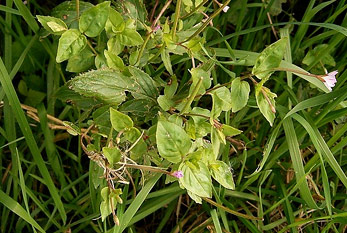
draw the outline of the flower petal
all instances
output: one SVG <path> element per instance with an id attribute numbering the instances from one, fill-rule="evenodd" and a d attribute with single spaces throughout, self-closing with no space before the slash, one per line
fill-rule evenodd
<path id="1" fill-rule="evenodd" d="M 324 85 L 330 90 L 328 91 L 332 91 L 332 89 L 328 84 L 327 82 L 324 82 Z"/>

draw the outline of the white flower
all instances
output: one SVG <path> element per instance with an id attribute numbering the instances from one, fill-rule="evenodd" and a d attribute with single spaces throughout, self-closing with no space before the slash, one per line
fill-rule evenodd
<path id="1" fill-rule="evenodd" d="M 334 71 L 329 73 L 328 72 L 327 76 L 325 76 L 323 77 L 324 81 L 324 85 L 331 91 L 332 91 L 332 87 L 334 87 L 336 82 L 337 82 L 336 77 L 335 77 L 338 72 L 339 71 Z"/>
<path id="2" fill-rule="evenodd" d="M 226 13 L 229 9 L 230 7 L 229 6 L 225 6 L 223 9 L 224 12 Z"/>

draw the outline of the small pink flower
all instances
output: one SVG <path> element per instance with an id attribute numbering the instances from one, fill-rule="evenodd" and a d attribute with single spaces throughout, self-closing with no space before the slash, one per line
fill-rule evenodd
<path id="1" fill-rule="evenodd" d="M 160 25 L 156 25 L 154 29 L 153 28 L 153 32 L 155 32 L 159 30 L 161 28 Z"/>
<path id="2" fill-rule="evenodd" d="M 327 76 L 323 76 L 322 78 L 324 79 L 324 83 L 327 88 L 331 91 L 332 91 L 332 87 L 334 87 L 336 82 L 337 82 L 336 77 L 335 77 L 338 72 L 339 71 L 335 71 L 328 73 Z"/>
<path id="3" fill-rule="evenodd" d="M 182 178 L 184 176 L 182 171 L 176 171 L 172 173 L 173 176 L 177 178 Z"/>
<path id="4" fill-rule="evenodd" d="M 225 6 L 223 9 L 223 13 L 224 11 L 226 13 L 229 9 L 230 7 L 229 6 Z"/>

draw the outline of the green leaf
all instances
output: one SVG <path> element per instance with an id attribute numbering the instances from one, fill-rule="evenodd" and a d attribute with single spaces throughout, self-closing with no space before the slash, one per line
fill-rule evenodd
<path id="1" fill-rule="evenodd" d="M 225 86 L 218 88 L 215 90 L 210 93 L 212 93 L 213 105 L 211 113 L 211 117 L 214 119 L 218 118 L 222 111 L 229 111 L 231 108 L 231 96 L 230 92 Z"/>
<path id="2" fill-rule="evenodd" d="M 257 76 L 260 79 L 264 79 L 266 82 L 274 71 L 273 69 L 277 68 L 280 64 L 285 52 L 287 44 L 287 38 L 283 38 L 272 44 L 262 51 L 257 58 L 254 66 L 252 70 L 252 74 Z"/>
<path id="3" fill-rule="evenodd" d="M 308 66 L 309 66 L 315 62 L 317 60 L 318 60 L 323 64 L 319 64 L 319 66 L 323 65 L 336 66 L 336 63 L 333 57 L 328 53 L 324 53 L 326 49 L 328 49 L 329 44 L 321 44 L 317 46 L 314 49 L 309 51 L 306 55 L 302 61 L 302 63 Z"/>
<path id="4" fill-rule="evenodd" d="M 188 190 L 187 191 L 187 192 L 190 198 L 196 202 L 196 203 L 201 204 L 202 204 L 202 198 L 192 192 Z"/>
<path id="5" fill-rule="evenodd" d="M 84 49 L 87 44 L 87 40 L 85 36 L 80 33 L 77 29 L 69 29 L 63 33 L 59 40 L 57 54 L 56 60 L 59 64 L 60 63 L 79 53 Z"/>
<path id="6" fill-rule="evenodd" d="M 197 116 L 191 116 L 193 119 L 195 126 L 195 134 L 197 138 L 201 138 L 205 136 L 210 132 L 211 128 L 211 126 L 207 119 L 205 117 Z M 210 112 L 208 109 L 204 109 L 199 107 L 194 107 L 191 112 L 191 113 L 200 115 L 208 117 L 210 117 Z"/>
<path id="7" fill-rule="evenodd" d="M 169 100 L 165 95 L 160 95 L 157 99 L 157 101 L 160 107 L 165 111 L 171 110 L 169 109 L 175 105 L 174 100 L 173 102 L 170 98 Z"/>
<path id="8" fill-rule="evenodd" d="M 104 147 L 102 148 L 103 154 L 107 159 L 107 160 L 111 166 L 112 167 L 114 167 L 115 164 L 120 161 L 121 157 L 121 153 L 119 149 L 116 147 L 108 148 L 110 147 Z"/>
<path id="9" fill-rule="evenodd" d="M 132 29 L 125 29 L 125 30 L 118 34 L 117 35 L 117 39 L 122 45 L 129 46 L 135 46 L 143 44 L 144 41 L 143 40 L 141 36 L 136 30 Z"/>
<path id="10" fill-rule="evenodd" d="M 125 29 L 125 25 L 124 20 L 121 14 L 112 8 L 110 8 L 109 13 L 109 17 L 108 19 L 111 25 L 111 28 L 114 33 L 121 32 Z"/>
<path id="11" fill-rule="evenodd" d="M 112 54 L 119 55 L 124 49 L 124 45 L 121 45 L 118 40 L 117 42 L 117 37 L 113 37 L 108 40 L 107 45 L 108 51 L 112 53 Z"/>
<path id="12" fill-rule="evenodd" d="M 69 28 L 78 28 L 78 24 L 77 20 L 78 20 L 76 8 L 76 1 L 65 1 L 54 8 L 53 7 L 52 13 L 51 15 L 57 18 L 61 19 L 66 23 Z M 93 7 L 94 5 L 88 2 L 82 1 L 78 1 L 79 10 L 80 14 L 81 14 L 88 9 Z"/>
<path id="13" fill-rule="evenodd" d="M 68 63 L 66 69 L 67 71 L 72 72 L 79 73 L 87 70 L 94 66 L 95 56 L 93 53 L 89 48 L 86 48 L 79 53 L 69 58 Z"/>
<path id="14" fill-rule="evenodd" d="M 191 94 L 197 85 L 201 78 L 202 78 L 202 84 L 199 89 L 197 93 L 197 95 L 204 94 L 207 88 L 208 89 L 211 85 L 210 72 L 208 72 L 201 68 L 192 68 L 190 72 L 192 76 L 192 82 L 193 80 L 189 93 Z"/>
<path id="15" fill-rule="evenodd" d="M 67 128 L 67 132 L 72 135 L 75 136 L 80 135 L 81 133 L 81 129 L 73 123 L 72 122 L 64 121 L 63 122 L 64 126 L 68 127 Z"/>
<path id="16" fill-rule="evenodd" d="M 134 98 L 139 99 L 147 99 L 155 102 L 155 98 L 156 99 L 158 95 L 158 91 L 152 78 L 146 73 L 139 69 L 135 67 L 131 66 L 127 67 L 131 75 L 128 81 L 130 85 L 128 86 L 127 90 L 129 90 Z"/>
<path id="17" fill-rule="evenodd" d="M 112 201 L 112 205 L 113 209 L 116 209 L 117 203 L 123 204 L 122 203 L 122 199 L 118 196 L 123 193 L 122 192 L 120 189 L 115 189 L 110 192 L 110 190 L 108 187 L 104 187 L 101 191 L 101 195 L 103 199 L 103 200 L 100 205 L 100 211 L 102 219 L 103 222 L 109 214 L 110 215 L 112 212 L 111 203 Z"/>
<path id="18" fill-rule="evenodd" d="M 249 98 L 250 88 L 249 84 L 245 81 L 241 81 L 241 79 L 239 78 L 237 78 L 233 80 L 231 86 L 231 102 L 232 112 L 236 112 L 240 110 L 244 107 L 245 107 Z"/>
<path id="19" fill-rule="evenodd" d="M 220 131 L 217 129 L 213 127 L 215 126 L 211 126 L 211 141 L 213 152 L 213 154 L 216 156 L 214 157 L 216 160 L 219 154 L 220 146 L 221 142 L 220 135 L 219 136 Z"/>
<path id="20" fill-rule="evenodd" d="M 173 73 L 172 66 L 170 58 L 169 51 L 165 49 L 164 49 L 162 50 L 161 51 L 161 58 L 166 69 L 172 77 Z"/>
<path id="21" fill-rule="evenodd" d="M 132 119 L 128 116 L 118 111 L 113 108 L 110 108 L 110 118 L 112 126 L 117 132 L 120 132 L 122 130 L 127 130 L 133 127 L 133 123 Z"/>
<path id="22" fill-rule="evenodd" d="M 173 163 L 177 163 L 181 161 L 182 157 L 188 153 L 190 148 L 192 144 L 190 139 L 186 132 L 179 126 L 173 123 L 166 121 L 160 120 L 157 125 L 156 137 L 156 141 L 159 153 L 164 158 Z"/>
<path id="23" fill-rule="evenodd" d="M 209 164 L 209 170 L 213 178 L 223 186 L 228 189 L 235 189 L 235 186 L 230 168 L 227 164 L 222 161 L 214 161 Z"/>
<path id="24" fill-rule="evenodd" d="M 171 99 L 171 97 L 172 99 L 177 90 L 178 84 L 176 75 L 172 75 L 174 76 L 171 76 L 170 80 L 164 87 L 164 95 Z"/>
<path id="25" fill-rule="evenodd" d="M 227 136 L 231 137 L 239 134 L 243 132 L 242 131 L 231 126 L 224 124 L 222 126 L 222 131 L 225 136 Z"/>
<path id="26" fill-rule="evenodd" d="M 36 16 L 38 20 L 47 31 L 51 33 L 56 35 L 60 35 L 67 30 L 68 30 L 68 28 L 64 21 L 63 21 L 60 19 L 54 17 L 48 16 L 44 16 L 38 15 Z"/>
<path id="27" fill-rule="evenodd" d="M 99 35 L 104 28 L 108 17 L 110 7 L 110 3 L 111 2 L 108 1 L 101 3 L 83 12 L 81 16 L 80 15 L 79 28 L 80 32 L 83 33 L 89 37 L 95 37 Z"/>
<path id="28" fill-rule="evenodd" d="M 275 16 L 279 15 L 282 11 L 282 4 L 287 2 L 287 0 L 274 0 L 269 10 L 269 13 L 274 16 Z M 266 1 L 269 3 L 272 1 L 270 0 Z"/>
<path id="29" fill-rule="evenodd" d="M 73 78 L 68 84 L 69 88 L 87 97 L 94 97 L 104 102 L 112 104 L 117 105 L 123 102 L 126 97 L 125 92 L 130 85 L 129 78 L 120 73 L 120 72 L 108 69 L 104 69 L 100 70 L 90 71 Z"/>
<path id="30" fill-rule="evenodd" d="M 256 100 L 260 111 L 270 124 L 272 127 L 275 116 L 275 102 L 274 98 L 278 96 L 274 93 L 273 93 L 267 88 L 260 85 L 257 87 L 256 94 Z M 268 99 L 273 107 L 271 107 L 267 100 L 268 97 Z M 260 89 L 262 88 L 264 92 L 264 94 Z M 263 95 L 267 95 L 267 99 L 265 96 Z"/>
<path id="31" fill-rule="evenodd" d="M 200 197 L 206 197 L 210 198 L 212 195 L 212 181 L 207 167 L 204 163 L 200 162 L 193 164 L 189 161 L 185 161 L 180 165 L 179 169 L 183 172 L 184 176 L 183 177 L 179 179 L 180 184 L 189 191 L 196 195 Z"/>
<path id="32" fill-rule="evenodd" d="M 283 122 L 283 127 L 285 132 L 287 144 L 289 149 L 289 153 L 291 157 L 292 165 L 295 172 L 295 175 L 297 183 L 300 183 L 299 188 L 301 197 L 303 198 L 307 205 L 311 208 L 318 209 L 318 207 L 315 201 L 314 201 L 309 188 L 308 183 L 306 178 L 304 178 L 303 182 L 300 182 L 300 179 L 306 176 L 303 164 L 303 161 L 299 145 L 299 143 L 292 120 L 291 118 L 286 118 Z"/>
<path id="33" fill-rule="evenodd" d="M 124 66 L 125 67 L 122 59 L 118 56 L 114 54 L 113 54 L 107 50 L 104 50 L 104 55 L 105 55 L 108 67 L 113 69 L 116 70 L 124 70 Z"/>
<path id="34" fill-rule="evenodd" d="M 102 53 L 100 54 L 98 54 L 95 58 L 95 65 L 97 69 L 103 69 L 108 67 L 107 64 L 106 58 L 104 54 Z"/>

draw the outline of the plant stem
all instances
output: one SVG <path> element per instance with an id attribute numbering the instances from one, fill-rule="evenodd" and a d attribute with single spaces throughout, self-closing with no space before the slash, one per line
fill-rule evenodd
<path id="1" fill-rule="evenodd" d="M 251 216 L 244 214 L 238 212 L 230 209 L 220 204 L 215 202 L 208 198 L 204 197 L 202 197 L 203 200 L 213 205 L 218 208 L 222 209 L 227 212 L 233 214 L 233 215 L 248 219 L 253 220 L 262 220 L 262 219 L 257 217 Z"/>
<path id="2" fill-rule="evenodd" d="M 122 165 L 126 166 L 125 167 L 137 169 L 149 171 L 161 173 L 168 175 L 171 175 L 171 173 L 167 171 L 156 167 L 140 165 L 133 164 L 119 163 L 117 164 Z"/>
<path id="3" fill-rule="evenodd" d="M 80 7 L 79 0 L 76 0 L 76 9 L 77 19 L 79 19 L 80 9 Z"/>
<path id="4" fill-rule="evenodd" d="M 98 55 L 97 51 L 94 49 L 90 42 L 90 41 L 87 40 L 87 43 L 89 47 L 90 47 L 96 57 Z"/>
<path id="5" fill-rule="evenodd" d="M 203 77 L 201 77 L 196 86 L 191 94 L 188 98 L 188 100 L 181 112 L 180 115 L 184 114 L 189 108 L 192 102 L 194 101 L 195 97 L 197 94 L 199 90 L 203 80 Z"/>
<path id="6" fill-rule="evenodd" d="M 209 1 L 210 0 L 205 0 L 197 6 L 194 10 L 181 17 L 180 19 L 182 19 L 182 20 L 187 18 L 194 14 L 199 8 Z"/>
<path id="7" fill-rule="evenodd" d="M 172 31 L 172 39 L 175 40 L 176 32 L 179 19 L 180 15 L 181 8 L 181 4 L 182 0 L 177 0 L 175 13 L 175 17 L 173 26 Z"/>
<path id="8" fill-rule="evenodd" d="M 325 81 L 322 77 L 321 75 L 317 75 L 306 72 L 304 72 L 292 69 L 284 68 L 278 68 L 280 67 L 272 69 L 275 71 L 284 71 L 300 74 L 308 76 L 317 78 L 318 79 L 323 82 L 325 82 Z"/>
<path id="9" fill-rule="evenodd" d="M 211 21 L 222 11 L 224 7 L 228 5 L 231 0 L 227 0 L 224 4 L 213 13 L 203 24 L 194 34 L 187 39 L 179 43 L 180 44 L 184 43 L 190 40 L 202 32 L 207 26 L 210 22 Z"/>
<path id="10" fill-rule="evenodd" d="M 147 33 L 145 40 L 141 47 L 140 51 L 135 64 L 136 65 L 138 64 L 143 54 L 145 48 L 155 27 L 160 18 L 163 14 L 167 8 L 168 8 L 172 1 L 173 0 L 169 0 L 164 6 L 161 10 L 157 17 L 156 18 L 153 22 L 151 26 L 152 31 Z"/>

